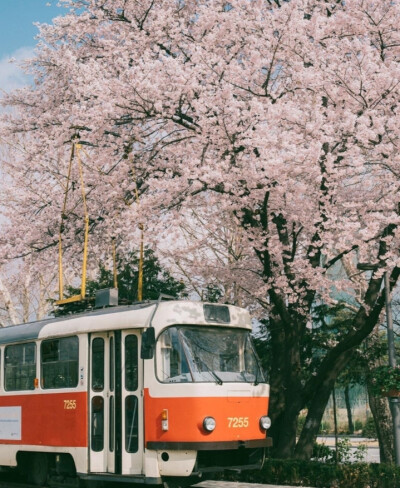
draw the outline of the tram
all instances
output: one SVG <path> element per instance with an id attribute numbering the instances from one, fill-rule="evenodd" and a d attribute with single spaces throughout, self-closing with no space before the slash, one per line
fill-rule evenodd
<path id="1" fill-rule="evenodd" d="M 269 386 L 265 380 L 250 339 L 251 323 L 248 312 L 238 307 L 190 301 L 171 300 L 104 308 L 80 314 L 44 320 L 0 329 L 0 466 L 4 468 L 16 467 L 28 476 L 31 483 L 41 486 L 54 479 L 60 484 L 75 480 L 76 486 L 103 486 L 107 483 L 165 485 L 187 485 L 214 471 L 262 467 L 265 448 L 273 443 L 266 433 L 270 425 L 268 414 Z"/>

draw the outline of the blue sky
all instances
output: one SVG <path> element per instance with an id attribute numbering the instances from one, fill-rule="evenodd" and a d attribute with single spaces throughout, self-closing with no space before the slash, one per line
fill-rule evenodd
<path id="1" fill-rule="evenodd" d="M 65 9 L 57 7 L 57 1 L 47 0 L 0 0 L 0 97 L 2 90 L 8 90 L 20 86 L 26 82 L 21 72 L 15 65 L 8 62 L 9 58 L 13 57 L 18 60 L 31 56 L 36 43 L 35 37 L 38 32 L 37 28 L 32 24 L 35 22 L 46 23 L 50 23 L 53 18 L 61 14 L 65 13 Z"/>

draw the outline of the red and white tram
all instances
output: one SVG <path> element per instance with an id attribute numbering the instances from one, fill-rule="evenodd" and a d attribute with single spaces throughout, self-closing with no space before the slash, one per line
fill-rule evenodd
<path id="1" fill-rule="evenodd" d="M 238 307 L 187 301 L 161 301 L 97 310 L 82 314 L 56 318 L 0 329 L 0 466 L 11 467 L 18 466 L 36 485 L 44 485 L 50 477 L 60 480 L 75 477 L 76 483 L 87 484 L 104 481 L 155 484 L 188 484 L 208 472 L 234 468 L 253 468 L 262 464 L 265 447 L 272 444 L 265 434 L 269 426 L 268 409 L 269 385 L 265 382 L 250 340 L 251 324 L 248 312 Z"/>

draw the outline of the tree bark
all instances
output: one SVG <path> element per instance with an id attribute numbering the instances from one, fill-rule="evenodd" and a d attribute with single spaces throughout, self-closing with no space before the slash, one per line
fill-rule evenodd
<path id="1" fill-rule="evenodd" d="M 344 395 L 346 408 L 348 421 L 348 430 L 349 434 L 354 434 L 354 426 L 353 422 L 351 405 L 349 392 L 350 388 L 347 384 L 344 389 Z"/>
<path id="2" fill-rule="evenodd" d="M 42 275 L 40 273 L 39 278 L 39 295 L 37 315 L 37 320 L 41 320 L 45 317 L 48 305 L 48 303 L 46 299 L 45 286 L 45 281 Z"/>
<path id="3" fill-rule="evenodd" d="M 387 398 L 375 396 L 371 392 L 369 383 L 367 380 L 367 385 L 370 408 L 373 416 L 379 444 L 380 460 L 381 463 L 395 464 L 394 453 L 393 422 Z"/>
<path id="4" fill-rule="evenodd" d="M 287 458 L 292 457 L 295 448 L 296 440 L 297 419 L 302 405 L 301 385 L 299 378 L 300 367 L 299 347 L 296 336 L 296 324 L 283 324 L 279 316 L 274 314 L 270 318 L 271 345 L 274 359 L 271 363 L 271 400 L 270 407 L 272 426 L 269 432 L 274 441 L 274 456 L 280 458 Z"/>
<path id="5" fill-rule="evenodd" d="M 6 311 L 7 311 L 11 324 L 15 325 L 16 324 L 18 323 L 18 316 L 8 288 L 3 281 L 1 277 L 0 278 L 0 293 L 3 297 Z"/>
<path id="6" fill-rule="evenodd" d="M 277 453 L 281 435 L 284 429 L 284 414 L 286 401 L 285 396 L 285 371 L 286 367 L 284 355 L 284 347 L 285 341 L 283 329 L 278 318 L 271 314 L 269 321 L 270 340 L 271 346 L 271 352 L 273 359 L 270 363 L 270 395 L 269 414 L 272 422 L 268 435 L 272 437 L 274 444 L 274 456 L 276 451 Z"/>
<path id="7" fill-rule="evenodd" d="M 351 357 L 351 351 L 342 354 L 332 367 L 320 385 L 313 393 L 308 410 L 306 420 L 295 449 L 295 458 L 300 459 L 307 460 L 311 458 L 315 441 L 317 436 L 321 421 L 331 394 L 333 390 L 335 382 L 340 372 L 344 369 Z"/>
<path id="8" fill-rule="evenodd" d="M 22 319 L 25 323 L 29 321 L 30 315 L 30 303 L 32 291 L 31 288 L 31 271 L 30 267 L 27 262 L 25 263 L 26 269 L 26 274 L 24 282 L 22 289 L 22 307 L 23 315 Z"/>

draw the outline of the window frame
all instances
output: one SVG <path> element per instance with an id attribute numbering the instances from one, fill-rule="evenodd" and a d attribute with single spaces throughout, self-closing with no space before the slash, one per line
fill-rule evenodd
<path id="1" fill-rule="evenodd" d="M 3 355 L 4 359 L 2 367 L 3 375 L 3 388 L 5 392 L 30 391 L 32 391 L 36 389 L 35 379 L 37 378 L 38 352 L 37 344 L 36 341 L 27 341 L 29 342 L 14 343 L 8 344 L 4 346 L 4 351 Z M 27 365 L 28 367 L 33 365 L 34 372 L 34 376 L 30 378 L 28 374 L 27 380 L 32 380 L 31 386 L 27 388 L 11 388 L 7 387 L 7 381 L 8 381 L 6 372 L 7 362 L 7 350 L 10 348 L 22 348 L 33 345 L 34 351 L 34 361 L 30 363 L 18 363 L 16 366 L 21 368 L 21 372 L 23 366 Z M 22 380 L 22 378 L 19 379 Z"/>
<path id="2" fill-rule="evenodd" d="M 74 389 L 79 386 L 79 376 L 80 354 L 80 341 L 78 335 L 74 334 L 74 335 L 60 337 L 56 337 L 44 339 L 40 342 L 40 375 L 39 373 L 40 388 L 43 390 L 57 390 Z M 45 383 L 44 365 L 47 363 L 52 363 L 54 367 L 54 365 L 58 363 L 69 363 L 76 364 L 76 383 L 71 385 L 71 379 L 72 375 L 67 376 L 67 381 L 66 385 L 61 385 L 63 384 L 47 387 L 45 386 L 46 382 Z M 44 362 L 43 345 L 52 342 L 56 341 L 60 342 L 73 339 L 76 341 L 76 356 L 72 359 L 59 360 L 48 361 Z M 59 352 L 60 354 L 60 349 L 57 350 L 59 356 Z"/>
<path id="3" fill-rule="evenodd" d="M 204 325 L 181 323 L 169 325 L 161 330 L 156 339 L 154 360 L 155 362 L 155 376 L 158 383 L 171 385 L 182 384 L 189 385 L 213 383 L 220 381 L 224 384 L 233 384 L 248 383 L 253 384 L 264 383 L 268 383 L 268 379 L 262 368 L 261 362 L 256 352 L 250 331 L 246 328 L 221 325 Z M 190 359 L 187 354 L 187 350 L 184 346 L 180 338 L 178 337 L 182 352 L 182 356 L 187 364 L 188 369 L 188 373 L 183 373 L 189 375 L 190 379 L 182 381 L 169 381 L 160 377 L 160 368 L 162 361 L 162 352 L 159 348 L 159 341 L 163 334 L 175 328 L 179 337 L 179 331 L 186 328 L 191 328 L 210 331 L 212 330 L 221 331 L 226 330 L 248 332 L 248 345 L 254 357 L 257 369 L 254 381 L 248 380 L 244 377 L 240 380 L 220 379 L 210 367 L 210 379 L 198 380 L 194 379 L 192 369 L 190 365 Z M 243 360 L 245 360 L 245 354 L 243 354 Z"/>
<path id="4" fill-rule="evenodd" d="M 139 339 L 136 333 L 130 332 L 124 337 L 124 364 L 125 362 L 124 382 L 125 390 L 131 393 L 136 392 L 139 386 L 139 379 L 138 375 L 139 369 Z M 134 350 L 132 354 L 132 344 L 129 343 L 133 337 L 133 342 Z M 129 363 L 129 369 L 128 366 L 128 355 L 130 360 Z"/>

